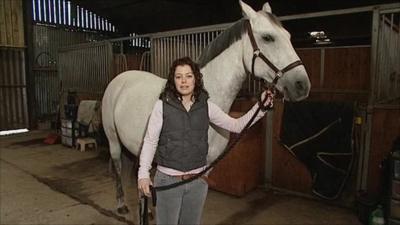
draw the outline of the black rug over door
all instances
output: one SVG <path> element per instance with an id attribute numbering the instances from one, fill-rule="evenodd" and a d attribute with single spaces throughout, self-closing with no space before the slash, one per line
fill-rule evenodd
<path id="1" fill-rule="evenodd" d="M 326 199 L 336 199 L 341 193 L 348 177 L 351 171 L 354 154 L 352 146 L 353 110 L 353 104 L 337 102 L 305 102 L 290 103 L 286 102 L 284 108 L 281 135 L 281 142 L 296 158 L 306 165 L 312 177 L 312 190 L 314 194 Z"/>

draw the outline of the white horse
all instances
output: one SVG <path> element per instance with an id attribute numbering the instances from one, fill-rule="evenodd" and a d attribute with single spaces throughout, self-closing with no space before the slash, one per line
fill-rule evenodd
<path id="1" fill-rule="evenodd" d="M 254 75 L 268 82 L 275 80 L 276 88 L 283 93 L 286 100 L 298 101 L 307 97 L 311 86 L 307 73 L 290 41 L 290 35 L 281 25 L 272 13 L 269 4 L 265 3 L 262 10 L 257 12 L 246 4 L 240 1 L 244 17 L 218 36 L 208 47 L 203 50 L 198 62 L 200 64 L 205 86 L 210 95 L 210 100 L 216 104 L 227 113 L 240 89 L 248 71 L 254 71 Z M 103 126 L 109 142 L 110 152 L 116 171 L 118 212 L 127 214 L 128 210 L 124 202 L 124 195 L 121 183 L 121 147 L 120 142 L 133 154 L 138 156 L 142 145 L 148 119 L 155 104 L 167 80 L 147 72 L 141 71 L 125 71 L 111 81 L 105 91 L 102 103 L 102 114 Z M 228 142 L 229 133 L 209 127 L 209 145 L 208 162 L 212 162 L 224 149 Z M 264 61 L 262 55 L 268 59 L 269 63 Z M 253 62 L 253 55 L 257 56 Z M 280 70 L 276 68 L 285 68 Z"/>

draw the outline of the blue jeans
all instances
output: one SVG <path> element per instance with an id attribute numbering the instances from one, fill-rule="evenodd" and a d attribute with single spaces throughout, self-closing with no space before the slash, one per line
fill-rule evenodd
<path id="1" fill-rule="evenodd" d="M 199 178 L 191 182 L 171 189 L 157 192 L 156 219 L 157 225 L 196 225 L 200 224 L 203 209 L 208 190 L 208 183 L 203 179 Z M 157 170 L 155 175 L 154 182 L 155 187 L 180 182 L 179 178 L 167 175 Z"/>

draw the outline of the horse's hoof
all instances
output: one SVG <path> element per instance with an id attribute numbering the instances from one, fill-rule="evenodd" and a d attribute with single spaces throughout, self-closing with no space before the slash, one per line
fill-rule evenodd
<path id="1" fill-rule="evenodd" d="M 151 210 L 148 212 L 148 216 L 150 220 L 156 219 L 155 218 Z"/>
<path id="2" fill-rule="evenodd" d="M 129 213 L 129 210 L 127 206 L 122 206 L 124 207 L 119 207 L 117 210 L 118 213 L 121 214 L 125 214 Z"/>

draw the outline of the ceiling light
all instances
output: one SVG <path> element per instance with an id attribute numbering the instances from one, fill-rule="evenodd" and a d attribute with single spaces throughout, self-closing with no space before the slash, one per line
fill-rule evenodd
<path id="1" fill-rule="evenodd" d="M 323 39 L 327 38 L 327 36 L 324 31 L 310 31 L 312 32 L 308 32 L 311 38 L 318 39 Z"/>

